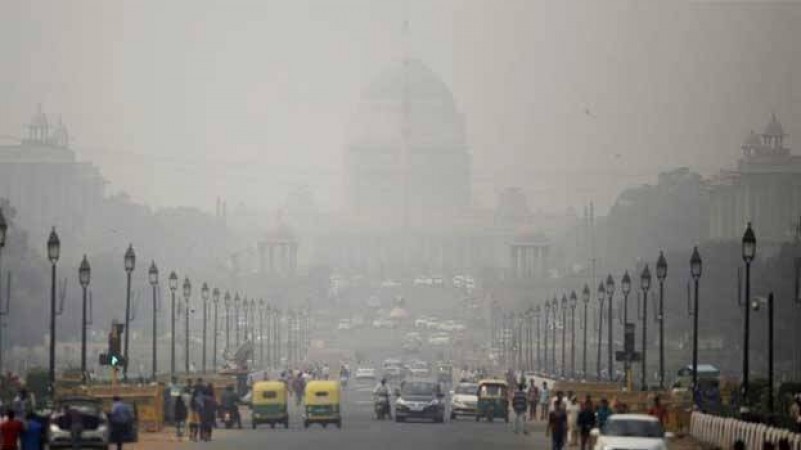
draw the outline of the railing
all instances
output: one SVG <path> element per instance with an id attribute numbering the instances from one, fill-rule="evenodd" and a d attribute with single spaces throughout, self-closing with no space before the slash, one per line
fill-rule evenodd
<path id="1" fill-rule="evenodd" d="M 731 418 L 716 416 L 694 412 L 691 417 L 690 432 L 691 436 L 702 443 L 726 450 L 731 449 L 736 441 L 741 440 L 745 443 L 745 450 L 761 450 L 765 441 L 777 444 L 782 439 L 787 439 L 791 450 L 801 450 L 801 434 L 784 429 L 769 427 L 763 424 L 746 422 Z"/>

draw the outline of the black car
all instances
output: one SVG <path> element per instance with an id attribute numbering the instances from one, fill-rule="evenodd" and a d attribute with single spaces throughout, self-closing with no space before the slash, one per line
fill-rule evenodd
<path id="1" fill-rule="evenodd" d="M 439 383 L 435 381 L 407 381 L 402 384 L 400 389 L 397 393 L 398 397 L 395 404 L 395 416 L 397 422 L 402 422 L 408 419 L 415 419 L 430 420 L 436 423 L 440 423 L 444 422 L 445 412 L 445 407 L 444 394 Z"/>

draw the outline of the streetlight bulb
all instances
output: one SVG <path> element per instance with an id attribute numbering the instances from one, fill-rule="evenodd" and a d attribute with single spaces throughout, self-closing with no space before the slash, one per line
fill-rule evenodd
<path id="1" fill-rule="evenodd" d="M 60 241 L 55 229 L 53 226 L 47 242 L 47 246 L 48 258 L 53 265 L 58 261 L 60 254 Z"/>
<path id="2" fill-rule="evenodd" d="M 124 258 L 124 265 L 126 272 L 133 272 L 135 265 L 135 254 L 131 243 L 125 253 Z"/>
<path id="3" fill-rule="evenodd" d="M 207 283 L 204 282 L 201 289 L 201 297 L 205 303 L 209 298 L 209 296 L 210 292 Z"/>
<path id="4" fill-rule="evenodd" d="M 573 290 L 572 292 L 571 290 L 570 301 L 571 307 L 574 309 L 577 304 L 577 296 L 575 290 Z"/>
<path id="5" fill-rule="evenodd" d="M 79 267 L 79 281 L 81 286 L 85 288 L 89 285 L 90 281 L 90 273 L 91 269 L 86 255 L 84 255 Z"/>
<path id="6" fill-rule="evenodd" d="M 604 284 L 601 282 L 598 287 L 598 297 L 599 301 L 603 302 L 605 295 L 605 291 Z"/>
<path id="7" fill-rule="evenodd" d="M 152 286 L 154 286 L 158 285 L 158 269 L 154 261 L 152 261 L 148 273 L 149 277 L 149 281 Z"/>
<path id="8" fill-rule="evenodd" d="M 212 292 L 212 296 L 213 300 L 214 303 L 218 303 L 220 298 L 220 291 L 219 289 L 215 287 Z"/>
<path id="9" fill-rule="evenodd" d="M 0 248 L 4 247 L 6 240 L 6 235 L 8 226 L 6 220 L 2 211 L 2 208 L 0 208 Z"/>
<path id="10" fill-rule="evenodd" d="M 660 251 L 659 257 L 656 266 L 657 279 L 660 281 L 664 281 L 666 277 L 667 273 L 667 262 L 662 251 Z"/>
<path id="11" fill-rule="evenodd" d="M 589 286 L 585 283 L 582 293 L 584 303 L 588 303 L 590 299 L 590 290 Z"/>
<path id="12" fill-rule="evenodd" d="M 750 222 L 748 222 L 747 227 L 742 239 L 742 246 L 743 258 L 746 263 L 750 263 L 754 259 L 755 255 L 756 245 L 756 239 Z"/>
<path id="13" fill-rule="evenodd" d="M 641 277 L 641 287 L 643 291 L 647 291 L 650 289 L 651 281 L 651 274 L 649 268 L 649 267 L 646 263 L 646 265 L 642 272 Z"/>
<path id="14" fill-rule="evenodd" d="M 188 300 L 191 294 L 191 284 L 188 278 L 189 277 L 186 277 L 183 284 L 183 291 L 184 297 Z"/>
<path id="15" fill-rule="evenodd" d="M 696 245 L 693 250 L 690 261 L 691 270 L 691 274 L 694 280 L 698 280 L 702 273 L 702 261 Z"/>
<path id="16" fill-rule="evenodd" d="M 624 295 L 628 295 L 630 293 L 631 285 L 631 279 L 629 274 L 627 270 L 626 270 L 622 279 L 621 284 L 621 289 L 624 294 Z"/>
<path id="17" fill-rule="evenodd" d="M 606 293 L 611 297 L 614 293 L 615 287 L 615 283 L 613 278 L 611 274 L 609 274 L 606 280 Z"/>
<path id="18" fill-rule="evenodd" d="M 171 291 L 175 291 L 177 289 L 178 285 L 178 279 L 177 274 L 173 271 L 172 271 L 169 277 L 169 287 Z"/>

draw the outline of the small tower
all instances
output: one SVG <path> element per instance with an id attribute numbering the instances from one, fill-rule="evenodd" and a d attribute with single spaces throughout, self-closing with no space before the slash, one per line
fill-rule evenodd
<path id="1" fill-rule="evenodd" d="M 769 147 L 774 150 L 779 150 L 783 148 L 783 141 L 785 134 L 781 124 L 774 113 L 766 126 L 762 136 L 764 145 Z"/>
<path id="2" fill-rule="evenodd" d="M 42 108 L 42 104 L 38 104 L 37 111 L 33 116 L 28 126 L 28 136 L 27 140 L 30 142 L 44 143 L 48 141 L 49 135 L 49 124 L 48 119 Z"/>

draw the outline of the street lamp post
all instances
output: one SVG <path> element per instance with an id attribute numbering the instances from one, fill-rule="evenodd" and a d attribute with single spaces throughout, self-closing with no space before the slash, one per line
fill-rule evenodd
<path id="1" fill-rule="evenodd" d="M 553 317 L 552 338 L 552 371 L 555 376 L 557 372 L 556 347 L 556 339 L 557 317 L 559 304 L 555 295 L 551 304 L 551 309 Z"/>
<path id="2" fill-rule="evenodd" d="M 264 299 L 260 299 L 259 306 L 259 331 L 258 335 L 259 339 L 259 358 L 260 364 L 263 368 L 265 367 L 263 334 L 264 322 L 265 303 Z"/>
<path id="3" fill-rule="evenodd" d="M 631 290 L 631 277 L 626 269 L 621 281 L 621 291 L 624 297 L 623 306 L 624 340 L 624 348 L 625 346 L 625 336 L 626 328 L 628 325 L 628 297 Z M 626 386 L 630 391 L 632 382 L 631 371 L 631 362 L 628 357 L 624 359 L 624 370 L 626 381 Z"/>
<path id="4" fill-rule="evenodd" d="M 203 303 L 202 308 L 202 348 L 201 369 L 202 373 L 206 374 L 207 346 L 207 310 L 210 291 L 206 282 L 204 282 L 201 288 L 201 298 Z"/>
<path id="5" fill-rule="evenodd" d="M 53 227 L 49 236 L 47 244 L 48 258 L 51 263 L 51 281 L 50 336 L 49 361 L 49 392 L 52 397 L 55 393 L 54 391 L 55 383 L 55 375 L 56 321 L 56 264 L 60 255 L 60 241 L 54 227 Z"/>
<path id="6" fill-rule="evenodd" d="M 659 311 L 658 315 L 659 319 L 659 384 L 660 390 L 664 390 L 665 365 L 664 344 L 664 324 L 665 320 L 664 313 L 664 283 L 667 273 L 667 262 L 662 251 L 660 253 L 656 266 L 656 272 L 659 283 Z"/>
<path id="7" fill-rule="evenodd" d="M 583 338 L 583 350 L 582 357 L 583 355 L 582 368 L 582 377 L 586 379 L 587 375 L 587 362 L 588 360 L 587 356 L 588 331 L 588 306 L 590 299 L 590 291 L 589 286 L 585 283 L 582 293 L 583 301 L 584 305 Z"/>
<path id="8" fill-rule="evenodd" d="M 699 282 L 702 272 L 702 260 L 698 251 L 697 247 L 694 247 L 690 261 L 691 275 L 694 281 L 694 294 L 693 317 L 693 335 L 692 358 L 692 379 L 693 393 L 696 393 L 698 377 L 697 375 L 698 369 L 698 333 L 699 311 Z"/>
<path id="9" fill-rule="evenodd" d="M 541 310 L 540 305 L 535 305 L 533 309 L 536 327 L 535 334 L 536 332 L 536 372 L 543 372 L 542 350 L 540 338 L 540 312 Z"/>
<path id="10" fill-rule="evenodd" d="M 152 378 L 155 382 L 157 373 L 157 298 L 158 276 L 158 270 L 154 261 L 152 261 L 148 272 L 149 280 L 152 287 L 153 300 L 152 298 L 153 305 L 152 328 Z"/>
<path id="11" fill-rule="evenodd" d="M 238 350 L 240 344 L 239 333 L 239 305 L 241 300 L 238 293 L 236 293 L 234 299 L 234 322 L 235 340 L 235 344 Z"/>
<path id="12" fill-rule="evenodd" d="M 603 321 L 604 310 L 605 292 L 604 284 L 599 282 L 598 293 L 599 310 L 598 329 L 597 358 L 596 362 L 597 364 L 597 379 L 601 380 L 602 353 Z"/>
<path id="13" fill-rule="evenodd" d="M 230 294 L 227 290 L 224 298 L 225 316 L 226 320 L 225 327 L 225 353 L 230 352 L 230 314 L 229 314 L 231 303 L 231 298 Z"/>
<path id="14" fill-rule="evenodd" d="M 90 282 L 90 274 L 91 270 L 86 255 L 84 255 L 79 267 L 79 281 L 82 288 L 82 314 L 81 337 L 81 375 L 84 381 L 87 373 L 87 359 L 86 355 L 87 351 L 87 289 Z"/>
<path id="15" fill-rule="evenodd" d="M 220 297 L 220 290 L 215 287 L 212 293 L 212 299 L 214 306 L 214 313 L 213 336 L 213 351 L 212 364 L 212 368 L 216 373 L 217 367 L 218 343 L 218 309 Z"/>
<path id="16" fill-rule="evenodd" d="M 273 368 L 272 349 L 272 328 L 271 324 L 272 320 L 272 308 L 269 302 L 266 306 L 266 326 L 265 333 L 267 341 L 267 347 L 266 356 L 267 368 Z"/>
<path id="17" fill-rule="evenodd" d="M 191 284 L 187 276 L 185 278 L 183 287 L 185 322 L 185 347 L 184 351 L 185 361 L 185 371 L 188 375 L 190 371 L 190 357 L 189 326 L 190 306 Z"/>
<path id="18" fill-rule="evenodd" d="M 169 277 L 169 288 L 171 292 L 171 351 L 170 360 L 171 364 L 170 369 L 171 382 L 175 380 L 176 367 L 176 351 L 175 328 L 175 314 L 176 316 L 175 292 L 178 286 L 178 278 L 176 273 L 172 271 Z"/>
<path id="19" fill-rule="evenodd" d="M 768 312 L 767 310 L 768 332 L 767 347 L 768 367 L 768 410 L 771 415 L 775 412 L 774 403 L 774 295 L 772 291 L 766 300 L 762 298 L 755 299 L 751 305 L 755 312 L 759 310 L 760 304 L 762 302 L 767 302 Z"/>
<path id="20" fill-rule="evenodd" d="M 615 287 L 614 279 L 612 277 L 610 273 L 606 280 L 606 291 L 608 298 L 608 356 L 608 377 L 610 381 L 614 379 L 613 352 L 614 343 L 613 338 L 613 302 Z"/>
<path id="21" fill-rule="evenodd" d="M 2 252 L 5 245 L 8 225 L 3 213 L 2 208 L 0 208 L 0 285 L 2 285 Z M 2 341 L 3 323 L 3 316 L 9 312 L 7 311 L 3 311 L 0 307 L 0 373 L 3 373 L 3 345 Z M 0 299 L 2 299 L 2 291 L 0 288 Z M 0 301 L 0 305 L 2 305 L 2 301 Z"/>
<path id="22" fill-rule="evenodd" d="M 126 310 L 124 335 L 125 339 L 124 344 L 124 355 L 125 363 L 123 366 L 123 380 L 127 382 L 127 378 L 128 368 L 131 362 L 130 359 L 129 349 L 130 337 L 130 317 L 131 279 L 132 273 L 135 267 L 135 254 L 131 244 L 130 244 L 124 255 L 124 266 L 127 278 L 126 301 Z"/>
<path id="23" fill-rule="evenodd" d="M 651 275 L 647 263 L 641 274 L 641 288 L 643 292 L 643 319 L 642 342 L 641 377 L 642 389 L 643 391 L 647 390 L 647 330 L 648 316 L 647 312 L 648 302 L 648 293 L 650 289 L 651 281 Z"/>
<path id="24" fill-rule="evenodd" d="M 561 322 L 562 326 L 561 357 L 561 373 L 563 378 L 566 377 L 566 313 L 568 304 L 567 303 L 567 297 L 564 293 L 561 302 L 562 320 Z"/>
<path id="25" fill-rule="evenodd" d="M 756 239 L 750 221 L 742 238 L 742 254 L 746 269 L 745 282 L 744 327 L 743 360 L 742 389 L 742 397 L 743 401 L 746 406 L 748 401 L 749 379 L 749 353 L 750 313 L 750 266 L 755 256 L 756 244 Z"/>
<path id="26" fill-rule="evenodd" d="M 550 303 L 547 299 L 544 304 L 544 317 L 545 321 L 544 340 L 544 369 L 546 374 L 550 373 L 549 368 L 549 358 L 550 358 L 548 345 L 549 325 L 550 313 L 551 307 Z"/>
<path id="27" fill-rule="evenodd" d="M 571 321 L 571 378 L 574 379 L 576 378 L 575 364 L 575 311 L 577 304 L 577 296 L 575 291 L 572 291 L 570 297 Z"/>

